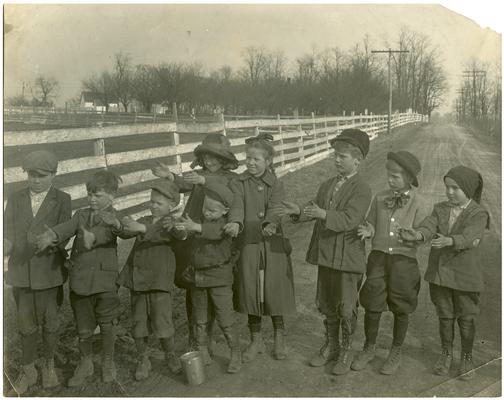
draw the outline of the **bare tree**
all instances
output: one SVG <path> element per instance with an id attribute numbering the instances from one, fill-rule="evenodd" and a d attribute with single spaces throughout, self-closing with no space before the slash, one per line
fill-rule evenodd
<path id="1" fill-rule="evenodd" d="M 46 77 L 41 75 L 35 78 L 32 88 L 32 94 L 35 101 L 37 105 L 40 105 L 45 107 L 53 105 L 53 100 L 56 96 L 59 88 L 59 83 L 55 78 L 51 77 Z"/>
<path id="2" fill-rule="evenodd" d="M 155 102 L 160 101 L 160 96 L 158 75 L 155 67 L 147 65 L 137 65 L 132 81 L 132 90 L 134 98 L 139 101 L 146 112 L 151 112 L 152 106 Z"/>
<path id="3" fill-rule="evenodd" d="M 114 80 L 112 76 L 109 72 L 105 71 L 100 74 L 101 75 L 94 76 L 90 78 L 83 81 L 82 85 L 84 89 L 89 91 L 97 98 L 102 102 L 105 109 L 108 113 L 109 105 L 114 99 L 115 93 L 115 89 Z"/>
<path id="4" fill-rule="evenodd" d="M 113 79 L 114 93 L 116 98 L 123 106 L 125 112 L 128 112 L 128 107 L 132 99 L 133 91 L 132 83 L 133 79 L 133 68 L 131 62 L 131 57 L 127 54 L 120 52 L 115 54 L 114 72 L 112 77 Z"/>

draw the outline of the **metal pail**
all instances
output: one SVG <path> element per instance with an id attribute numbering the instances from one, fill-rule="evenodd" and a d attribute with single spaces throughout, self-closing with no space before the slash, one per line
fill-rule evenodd
<path id="1" fill-rule="evenodd" d="M 199 351 L 192 351 L 182 355 L 180 358 L 189 385 L 195 386 L 202 384 L 205 380 L 205 372 L 203 360 L 201 355 Z"/>

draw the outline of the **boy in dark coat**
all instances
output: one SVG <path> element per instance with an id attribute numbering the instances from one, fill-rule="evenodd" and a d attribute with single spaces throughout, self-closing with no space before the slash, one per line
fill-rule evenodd
<path id="1" fill-rule="evenodd" d="M 47 389 L 59 384 L 54 367 L 54 355 L 58 339 L 57 333 L 59 325 L 58 310 L 63 298 L 63 284 L 66 280 L 66 272 L 63 266 L 66 257 L 65 242 L 60 243 L 58 247 L 36 252 L 36 236 L 45 231 L 45 226 L 52 227 L 71 219 L 71 200 L 69 195 L 53 187 L 52 183 L 56 173 L 58 163 L 56 158 L 52 153 L 45 151 L 36 151 L 27 155 L 23 162 L 23 168 L 28 177 L 28 187 L 15 193 L 8 199 L 4 216 L 4 255 L 10 255 L 6 277 L 6 283 L 12 286 L 17 309 L 18 327 L 21 336 L 22 358 L 22 369 L 13 387 L 19 395 L 23 394 L 28 388 L 36 383 L 38 374 L 33 362 L 37 357 L 37 339 L 39 326 L 42 326 L 44 350 L 44 363 L 42 367 L 42 386 Z"/>
<path id="2" fill-rule="evenodd" d="M 174 329 L 172 317 L 172 296 L 176 265 L 175 259 L 174 246 L 176 240 L 185 238 L 185 233 L 173 229 L 174 215 L 180 200 L 179 188 L 172 182 L 166 180 L 157 184 L 152 188 L 150 209 L 152 215 L 143 217 L 136 221 L 126 217 L 122 220 L 125 236 L 136 236 L 136 240 L 118 281 L 122 285 L 130 289 L 133 326 L 133 337 L 135 341 L 139 358 L 135 374 L 136 380 L 142 380 L 148 377 L 151 366 L 147 350 L 147 341 L 149 333 L 153 332 L 160 341 L 170 369 L 173 373 L 179 373 L 181 369 L 180 359 L 175 355 L 174 334 Z"/>
<path id="3" fill-rule="evenodd" d="M 362 370 L 375 357 L 375 346 L 382 312 L 389 310 L 394 314 L 393 342 L 389 355 L 380 372 L 386 375 L 391 375 L 396 371 L 400 363 L 401 347 L 405 339 L 408 326 L 409 316 L 417 308 L 417 299 L 420 286 L 420 274 L 416 257 L 416 246 L 407 246 L 398 240 L 397 227 L 417 228 L 427 215 L 425 200 L 417 192 L 418 183 L 417 176 L 421 169 L 418 159 L 408 151 L 388 152 L 386 166 L 389 189 L 382 191 L 375 196 L 365 224 L 359 226 L 358 233 L 364 239 L 372 239 L 372 249 L 368 258 L 366 280 L 360 292 L 360 303 L 366 309 L 364 325 L 366 339 L 363 350 L 354 360 L 351 366 L 352 370 Z"/>
<path id="4" fill-rule="evenodd" d="M 70 221 L 54 226 L 38 237 L 38 248 L 42 250 L 56 243 L 61 243 L 75 236 L 69 264 L 70 288 L 70 300 L 77 326 L 81 359 L 73 375 L 68 382 L 69 387 L 82 385 L 87 377 L 94 373 L 92 354 L 92 339 L 96 326 L 100 326 L 102 342 L 102 377 L 104 382 L 110 382 L 116 379 L 116 371 L 113 359 L 115 338 L 115 328 L 120 309 L 120 303 L 117 291 L 116 281 L 118 276 L 117 245 L 117 236 L 122 234 L 120 223 L 113 228 L 108 225 L 115 220 L 115 212 L 112 202 L 118 189 L 120 178 L 109 171 L 98 171 L 86 184 L 88 195 L 89 207 L 76 211 Z"/>
<path id="5" fill-rule="evenodd" d="M 400 231 L 402 240 L 431 242 L 431 249 L 425 279 L 429 284 L 430 296 L 438 315 L 442 349 L 441 354 L 434 367 L 434 373 L 440 375 L 448 374 L 453 358 L 454 323 L 456 318 L 460 330 L 461 342 L 461 359 L 458 376 L 463 380 L 471 379 L 474 375 L 472 352 L 475 335 L 475 316 L 479 314 L 479 295 L 484 287 L 481 260 L 480 243 L 489 224 L 489 214 L 480 204 L 483 185 L 483 179 L 477 171 L 464 166 L 457 166 L 448 171 L 444 178 L 448 201 L 435 204 L 432 214 L 423 221 L 417 230 L 405 229 Z"/>
<path id="6" fill-rule="evenodd" d="M 230 182 L 238 176 L 232 170 L 238 167 L 239 163 L 231 150 L 231 144 L 227 137 L 219 133 L 211 133 L 206 135 L 201 144 L 196 147 L 193 152 L 195 158 L 189 167 L 194 168 L 201 167 L 186 174 L 182 177 L 171 172 L 167 165 L 159 163 L 151 170 L 155 176 L 166 178 L 175 182 L 179 188 L 181 193 L 190 193 L 183 213 L 193 220 L 200 220 L 202 215 L 202 208 L 205 195 L 204 188 L 207 183 L 218 183 L 229 186 Z M 189 336 L 189 350 L 195 346 L 195 328 L 192 323 L 192 305 L 190 293 L 191 283 L 184 280 L 184 272 L 189 264 L 191 251 L 190 241 L 178 241 L 176 248 L 177 269 L 175 279 L 175 285 L 186 290 L 186 312 L 188 324 Z M 208 329 L 209 337 L 209 350 L 212 354 L 212 329 L 214 320 L 213 309 L 210 304 Z"/>
<path id="7" fill-rule="evenodd" d="M 364 244 L 357 235 L 358 226 L 363 223 L 371 201 L 371 189 L 359 174 L 358 170 L 361 160 L 366 157 L 369 149 L 369 139 L 366 133 L 357 129 L 346 129 L 330 142 L 335 152 L 335 162 L 338 175 L 322 183 L 314 200 L 301 207 L 294 203 L 285 202 L 280 214 L 290 214 L 294 221 L 316 220 L 306 259 L 310 263 L 318 266 L 317 293 L 316 301 L 319 311 L 325 316 L 326 340 L 319 352 L 310 361 L 311 366 L 320 367 L 332 360 L 337 360 L 332 372 L 336 375 L 344 375 L 350 370 L 352 337 L 357 319 L 358 292 L 366 264 Z M 340 326 L 342 334 L 341 347 L 339 341 Z"/>
<path id="8" fill-rule="evenodd" d="M 227 222 L 227 214 L 233 202 L 233 194 L 227 186 L 217 183 L 206 185 L 201 220 L 195 222 L 190 217 L 186 217 L 175 223 L 176 228 L 190 233 L 191 256 L 190 261 L 190 275 L 189 280 L 193 283 L 191 289 L 191 295 L 196 331 L 196 338 L 197 348 L 202 354 L 206 364 L 210 364 L 211 360 L 208 351 L 208 336 L 207 332 L 208 316 L 208 309 L 210 305 L 215 311 L 215 316 L 218 323 L 223 332 L 231 351 L 231 356 L 228 368 L 228 373 L 237 373 L 241 367 L 241 360 L 239 339 L 234 327 L 233 292 L 232 288 L 235 257 L 232 252 L 232 238 L 225 233 L 223 229 Z"/>

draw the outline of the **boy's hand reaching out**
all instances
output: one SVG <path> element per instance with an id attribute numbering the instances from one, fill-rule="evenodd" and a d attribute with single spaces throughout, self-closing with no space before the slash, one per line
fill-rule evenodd
<path id="1" fill-rule="evenodd" d="M 179 230 L 190 232 L 201 232 L 201 224 L 194 222 L 191 218 L 187 216 L 188 217 L 182 217 L 177 221 L 175 223 L 175 227 L 178 231 Z"/>
<path id="2" fill-rule="evenodd" d="M 162 178 L 166 178 L 172 181 L 174 181 L 174 176 L 172 172 L 170 170 L 167 164 L 162 163 L 158 161 L 155 166 L 151 168 L 152 173 L 156 176 Z"/>
<path id="3" fill-rule="evenodd" d="M 130 232 L 139 233 L 145 233 L 146 231 L 146 226 L 136 221 L 132 218 L 128 216 L 127 216 L 122 219 L 123 229 Z"/>
<path id="4" fill-rule="evenodd" d="M 269 237 L 275 234 L 277 229 L 277 225 L 274 223 L 270 223 L 265 226 L 264 226 L 262 230 L 264 236 Z"/>
<path id="5" fill-rule="evenodd" d="M 412 242 L 424 240 L 420 232 L 410 228 L 397 228 L 397 232 L 399 236 L 400 240 L 401 240 L 405 242 Z"/>
<path id="6" fill-rule="evenodd" d="M 326 219 L 326 211 L 317 206 L 314 202 L 311 202 L 311 203 L 306 206 L 305 206 L 303 211 L 305 215 L 309 218 L 324 220 Z"/>
<path id="7" fill-rule="evenodd" d="M 367 221 L 366 220 L 363 224 L 359 225 L 358 230 L 357 228 L 357 233 L 361 238 L 361 240 L 368 239 L 374 236 L 375 231 L 373 225 L 371 224 Z"/>
<path id="8" fill-rule="evenodd" d="M 57 236 L 55 232 L 46 225 L 45 226 L 45 232 L 41 234 L 36 237 L 36 243 L 37 251 L 35 252 L 39 253 L 45 250 L 46 248 L 54 246 L 57 244 Z"/>
<path id="9" fill-rule="evenodd" d="M 269 209 L 269 210 L 271 214 L 280 218 L 287 215 L 299 215 L 300 213 L 300 209 L 299 207 L 296 203 L 287 201 L 283 201 L 282 200 L 281 205 L 277 205 L 270 208 Z"/>
<path id="10" fill-rule="evenodd" d="M 191 171 L 184 176 L 184 181 L 189 184 L 198 185 L 204 185 L 206 181 L 204 176 L 202 176 L 197 173 L 193 171 Z"/>
<path id="11" fill-rule="evenodd" d="M 113 227 L 117 229 L 121 229 L 121 223 L 114 213 L 105 211 L 99 211 L 98 214 L 105 224 L 106 224 Z"/>
<path id="12" fill-rule="evenodd" d="M 238 223 L 234 222 L 230 222 L 225 225 L 223 229 L 225 234 L 226 234 L 231 237 L 236 237 L 238 236 L 240 227 Z"/>
<path id="13" fill-rule="evenodd" d="M 446 247 L 452 246 L 454 243 L 453 244 L 453 239 L 450 237 L 448 237 L 438 233 L 432 240 L 431 243 L 432 247 L 439 249 Z"/>

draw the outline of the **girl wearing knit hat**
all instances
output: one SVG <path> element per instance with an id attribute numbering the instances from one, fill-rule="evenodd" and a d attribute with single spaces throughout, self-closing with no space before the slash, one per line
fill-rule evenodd
<path id="1" fill-rule="evenodd" d="M 231 150 L 231 146 L 228 138 L 220 133 L 209 133 L 204 139 L 193 151 L 195 159 L 191 164 L 191 168 L 202 167 L 184 175 L 184 177 L 176 175 L 170 171 L 168 165 L 159 162 L 152 169 L 153 175 L 174 181 L 180 189 L 180 193 L 190 193 L 184 211 L 184 215 L 193 220 L 200 220 L 202 216 L 202 209 L 205 196 L 205 184 L 213 182 L 229 186 L 230 181 L 239 175 L 231 171 L 237 168 L 239 163 Z M 175 280 L 177 286 L 186 290 L 186 309 L 189 331 L 189 349 L 195 348 L 195 326 L 192 321 L 192 305 L 189 291 L 190 283 L 184 280 L 184 272 L 188 266 L 191 253 L 191 240 L 180 242 L 176 250 L 177 258 L 177 270 Z M 208 330 L 210 339 L 209 351 L 212 355 L 212 346 L 211 333 L 214 321 L 213 310 L 209 307 L 209 319 Z"/>
<path id="2" fill-rule="evenodd" d="M 471 379 L 474 375 L 472 352 L 475 334 L 475 318 L 479 313 L 479 294 L 483 289 L 483 275 L 480 263 L 480 243 L 483 238 L 485 229 L 489 227 L 489 214 L 480 204 L 483 185 L 483 179 L 477 171 L 464 166 L 457 166 L 448 171 L 444 178 L 448 201 L 435 204 L 432 214 L 423 221 L 417 230 L 405 229 L 400 231 L 401 239 L 408 241 L 422 241 L 432 243 L 425 279 L 429 284 L 431 300 L 435 307 L 439 320 L 442 352 L 434 367 L 434 373 L 438 375 L 447 375 L 451 366 L 453 358 L 454 324 L 457 319 L 461 338 L 461 358 L 458 377 L 463 380 Z"/>

